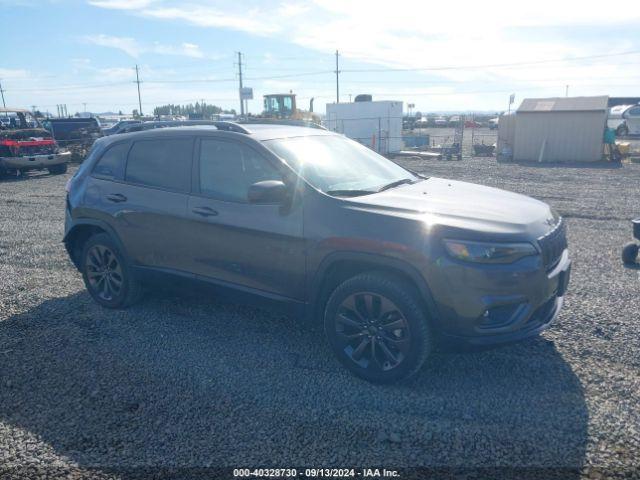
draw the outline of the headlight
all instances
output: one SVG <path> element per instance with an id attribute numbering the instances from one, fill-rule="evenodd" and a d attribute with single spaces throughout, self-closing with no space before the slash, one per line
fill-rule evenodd
<path id="1" fill-rule="evenodd" d="M 494 263 L 503 264 L 512 263 L 524 257 L 534 255 L 538 253 L 535 247 L 529 243 L 490 243 L 445 239 L 444 244 L 448 253 L 454 258 L 466 261 L 480 263 Z"/>

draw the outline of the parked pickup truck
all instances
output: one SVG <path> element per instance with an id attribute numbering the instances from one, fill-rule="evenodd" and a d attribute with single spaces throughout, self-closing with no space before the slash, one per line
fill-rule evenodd
<path id="1" fill-rule="evenodd" d="M 31 170 L 41 170 L 46 169 L 52 174 L 61 174 L 67 172 L 67 163 L 72 155 L 67 151 L 61 151 L 49 131 L 45 130 L 34 116 L 29 111 L 16 109 L 0 109 L 0 154 L 0 176 L 19 173 Z"/>
<path id="2" fill-rule="evenodd" d="M 71 152 L 71 161 L 76 162 L 82 162 L 91 148 L 95 140 L 103 135 L 98 119 L 94 117 L 73 117 L 69 118 L 57 118 L 47 119 L 42 122 L 43 127 L 50 132 L 57 143 Z"/>

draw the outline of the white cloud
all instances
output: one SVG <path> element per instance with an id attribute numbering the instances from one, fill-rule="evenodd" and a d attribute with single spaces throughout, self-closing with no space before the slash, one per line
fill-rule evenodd
<path id="1" fill-rule="evenodd" d="M 342 70 L 353 69 L 365 63 L 370 68 L 418 69 L 412 73 L 399 74 L 375 73 L 347 73 L 341 77 L 344 92 L 370 91 L 386 98 L 394 94 L 406 101 L 424 100 L 420 108 L 446 104 L 452 108 L 486 108 L 504 101 L 502 91 L 517 90 L 519 96 L 563 94 L 565 85 L 570 83 L 573 94 L 632 94 L 637 88 L 628 85 L 640 82 L 636 56 L 535 64 L 531 62 L 640 50 L 640 38 L 630 34 L 640 21 L 640 11 L 633 0 L 619 0 L 615 8 L 606 8 L 601 1 L 585 0 L 577 8 L 575 3 L 544 0 L 529 3 L 495 0 L 490 5 L 474 0 L 461 0 L 455 4 L 420 0 L 400 0 L 394 3 L 365 0 L 285 0 L 270 2 L 251 0 L 236 2 L 205 0 L 88 0 L 95 7 L 114 9 L 149 19 L 184 23 L 200 27 L 239 31 L 252 36 L 268 37 L 306 49 L 312 55 L 330 58 L 336 49 L 340 50 Z M 118 48 L 134 58 L 150 52 L 201 58 L 202 51 L 190 42 L 175 45 L 143 44 L 130 38 L 101 35 L 95 43 Z M 261 77 L 260 68 L 276 71 L 282 65 L 284 74 L 317 69 L 302 61 L 284 62 L 271 44 L 253 65 L 249 56 L 249 76 Z M 284 78 L 275 83 L 264 83 L 264 89 L 294 88 L 302 96 L 332 99 L 330 77 L 310 76 L 308 81 L 297 83 Z M 418 70 L 443 66 L 453 68 L 427 71 Z M 528 63 L 509 67 L 486 65 Z M 358 84 L 358 80 L 370 81 L 369 85 Z M 238 47 L 224 45 L 230 52 Z M 404 86 L 398 78 L 409 79 Z M 395 79 L 396 83 L 385 83 L 387 79 Z M 318 87 L 324 80 L 326 88 Z M 484 91 L 489 94 L 468 93 Z M 483 68 L 466 68 L 475 65 Z"/>
<path id="2" fill-rule="evenodd" d="M 151 44 L 143 44 L 131 37 L 120 37 L 103 34 L 84 36 L 85 40 L 96 45 L 117 49 L 122 51 L 135 59 L 146 53 L 152 53 L 164 55 L 175 55 L 196 58 L 204 58 L 205 54 L 201 51 L 199 46 L 195 44 L 185 42 L 178 46 L 162 44 L 158 42 Z"/>
<path id="3" fill-rule="evenodd" d="M 282 3 L 278 9 L 278 15 L 286 18 L 297 17 L 309 11 L 310 11 L 311 7 L 302 3 Z"/>
<path id="4" fill-rule="evenodd" d="M 103 34 L 99 34 L 97 35 L 85 36 L 84 39 L 90 43 L 101 46 L 120 50 L 133 57 L 136 58 L 140 55 L 141 49 L 138 43 L 135 39 L 127 37 L 119 37 Z"/>
<path id="5" fill-rule="evenodd" d="M 209 27 L 224 28 L 248 32 L 258 35 L 266 35 L 273 34 L 281 30 L 280 26 L 270 22 L 264 22 L 269 19 L 264 17 L 264 12 L 257 14 L 256 10 L 242 10 L 238 13 L 228 12 L 206 5 L 186 4 L 182 4 L 178 7 L 158 7 L 141 9 L 139 13 L 145 16 L 159 19 L 170 20 L 181 20 L 202 27 Z"/>
<path id="6" fill-rule="evenodd" d="M 243 2 L 239 5 L 233 3 L 191 0 L 187 2 L 136 0 L 91 0 L 92 5 L 129 10 L 146 17 L 187 22 L 193 25 L 238 30 L 254 35 L 278 36 L 300 46 L 328 54 L 339 48 L 344 58 L 395 67 L 423 68 L 438 65 L 457 66 L 543 60 L 619 50 L 621 45 L 611 42 L 602 43 L 600 38 L 573 40 L 568 32 L 552 37 L 543 29 L 595 26 L 635 25 L 640 19 L 640 11 L 632 0 L 620 0 L 615 9 L 603 9 L 601 2 L 587 0 L 577 9 L 574 4 L 548 0 L 514 4 L 510 1 L 496 0 L 490 8 L 476 0 L 461 0 L 453 9 L 450 4 L 415 0 L 398 1 L 394 4 L 364 0 L 314 0 L 282 2 L 276 6 L 255 1 Z M 510 79 L 509 73 L 501 70 L 497 74 Z M 463 73 L 471 79 L 482 77 L 475 74 Z M 451 78 L 450 72 L 441 74 Z"/>
<path id="7" fill-rule="evenodd" d="M 9 80 L 18 79 L 23 79 L 29 77 L 29 72 L 24 69 L 12 69 L 0 68 L 0 79 L 11 79 Z"/>
<path id="8" fill-rule="evenodd" d="M 157 0 L 89 0 L 89 4 L 97 7 L 110 9 L 129 10 L 135 10 L 147 7 L 154 3 Z"/>

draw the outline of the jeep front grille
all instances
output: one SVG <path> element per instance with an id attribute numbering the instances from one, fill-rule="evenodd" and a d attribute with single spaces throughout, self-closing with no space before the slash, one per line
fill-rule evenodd
<path id="1" fill-rule="evenodd" d="M 551 270 L 557 265 L 561 258 L 562 254 L 568 245 L 566 234 L 566 225 L 561 217 L 555 228 L 537 240 L 541 249 L 543 262 L 547 270 Z"/>

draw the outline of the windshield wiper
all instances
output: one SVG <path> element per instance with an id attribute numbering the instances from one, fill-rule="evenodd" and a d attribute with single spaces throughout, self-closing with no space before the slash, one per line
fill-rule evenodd
<path id="1" fill-rule="evenodd" d="M 377 192 L 381 192 L 401 185 L 406 184 L 410 184 L 414 182 L 414 180 L 412 179 L 406 178 L 388 184 L 381 187 L 377 190 Z"/>
<path id="2" fill-rule="evenodd" d="M 334 196 L 342 196 L 346 197 L 351 196 L 359 196 L 372 194 L 377 192 L 373 190 L 360 190 L 354 189 L 352 190 L 331 190 L 324 192 L 329 195 Z"/>

